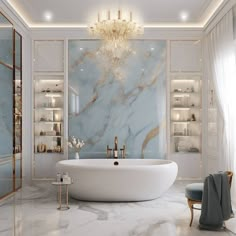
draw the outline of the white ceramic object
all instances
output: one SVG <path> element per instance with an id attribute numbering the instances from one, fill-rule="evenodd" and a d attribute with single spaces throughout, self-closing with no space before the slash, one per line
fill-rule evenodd
<path id="1" fill-rule="evenodd" d="M 79 153 L 77 151 L 75 154 L 75 159 L 79 159 Z"/>
<path id="2" fill-rule="evenodd" d="M 168 160 L 142 159 L 81 159 L 77 160 L 67 160 L 59 161 L 56 165 L 57 172 L 61 173 L 66 172 L 73 179 L 73 183 L 69 188 L 69 192 L 72 197 L 80 200 L 97 201 L 138 201 L 149 200 L 157 198 L 166 191 L 167 191 L 174 182 L 176 178 L 178 170 L 177 164 L 175 162 Z"/>

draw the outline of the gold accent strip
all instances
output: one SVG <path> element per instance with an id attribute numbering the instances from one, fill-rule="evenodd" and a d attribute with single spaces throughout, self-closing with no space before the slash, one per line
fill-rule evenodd
<path id="1" fill-rule="evenodd" d="M 157 128 L 152 129 L 146 136 L 142 146 L 142 154 L 141 158 L 144 159 L 144 149 L 145 149 L 147 145 L 150 141 L 152 139 L 156 136 L 158 135 L 159 131 L 159 127 L 155 127 Z"/>

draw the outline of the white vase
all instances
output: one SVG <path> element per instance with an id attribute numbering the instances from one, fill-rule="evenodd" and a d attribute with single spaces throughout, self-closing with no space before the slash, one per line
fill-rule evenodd
<path id="1" fill-rule="evenodd" d="M 79 152 L 76 152 L 75 155 L 75 159 L 79 159 Z"/>

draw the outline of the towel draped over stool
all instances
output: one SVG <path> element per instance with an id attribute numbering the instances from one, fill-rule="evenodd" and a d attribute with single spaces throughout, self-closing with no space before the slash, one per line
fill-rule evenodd
<path id="1" fill-rule="evenodd" d="M 230 192 L 230 187 L 228 178 L 227 173 L 221 173 L 210 175 L 205 179 L 204 184 L 202 203 L 202 207 L 200 219 L 199 221 L 200 225 L 199 225 L 201 229 L 218 230 L 222 228 L 224 221 L 229 219 L 232 214 L 232 210 Z"/>

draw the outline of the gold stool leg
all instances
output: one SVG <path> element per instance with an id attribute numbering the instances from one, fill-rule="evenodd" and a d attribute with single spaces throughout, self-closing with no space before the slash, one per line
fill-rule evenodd
<path id="1" fill-rule="evenodd" d="M 68 185 L 66 185 L 66 205 L 67 209 L 69 209 L 68 198 Z"/>
<path id="2" fill-rule="evenodd" d="M 62 204 L 61 203 L 62 187 L 63 186 L 59 185 L 59 205 L 58 209 L 61 209 Z"/>
<path id="3" fill-rule="evenodd" d="M 193 220 L 193 213 L 194 215 L 193 210 L 193 202 L 189 199 L 188 198 L 188 203 L 190 210 L 191 214 L 191 218 L 189 226 L 191 227 Z"/>

